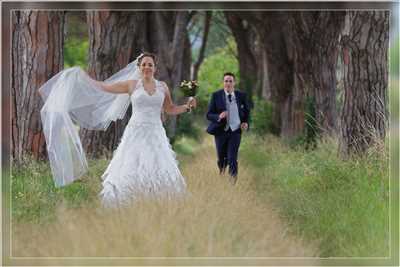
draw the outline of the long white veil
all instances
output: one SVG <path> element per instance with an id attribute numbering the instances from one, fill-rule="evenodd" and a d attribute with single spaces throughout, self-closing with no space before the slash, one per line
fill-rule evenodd
<path id="1" fill-rule="evenodd" d="M 128 94 L 114 94 L 104 91 L 79 67 L 73 67 L 64 70 L 55 75 L 51 79 L 41 86 L 39 92 L 45 103 L 41 110 L 41 116 L 45 138 L 47 145 L 48 155 L 54 180 L 57 187 L 64 186 L 79 178 L 86 172 L 88 167 L 86 159 L 79 136 L 78 131 L 79 127 L 94 130 L 106 130 L 112 121 L 123 118 L 130 103 L 130 98 Z M 104 82 L 111 83 L 128 80 L 136 80 L 140 78 L 140 73 L 137 66 L 137 61 L 140 56 L 137 59 L 118 72 L 113 75 Z"/>

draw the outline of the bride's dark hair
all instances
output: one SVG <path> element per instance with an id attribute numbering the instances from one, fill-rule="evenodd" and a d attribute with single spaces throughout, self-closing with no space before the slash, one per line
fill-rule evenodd
<path id="1" fill-rule="evenodd" d="M 153 60 L 155 65 L 157 65 L 157 58 L 155 54 L 147 52 L 143 52 L 141 56 L 138 59 L 137 65 L 140 66 L 141 62 L 144 57 L 151 57 Z"/>

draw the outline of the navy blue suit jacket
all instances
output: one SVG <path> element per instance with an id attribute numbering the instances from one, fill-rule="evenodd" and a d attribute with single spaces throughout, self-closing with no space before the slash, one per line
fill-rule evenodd
<path id="1" fill-rule="evenodd" d="M 219 114 L 226 110 L 226 98 L 224 90 L 220 89 L 212 94 L 211 100 L 208 107 L 207 118 L 210 122 L 210 123 L 207 129 L 207 133 L 214 135 L 219 135 L 224 133 L 224 129 L 227 122 L 226 118 L 225 118 L 218 122 Z M 250 112 L 248 103 L 246 93 L 236 90 L 234 90 L 236 100 L 238 107 L 239 115 L 241 123 L 249 123 L 249 112 Z"/>

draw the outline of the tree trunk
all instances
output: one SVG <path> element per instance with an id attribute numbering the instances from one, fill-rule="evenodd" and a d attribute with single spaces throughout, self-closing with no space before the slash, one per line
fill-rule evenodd
<path id="1" fill-rule="evenodd" d="M 268 73 L 269 73 L 268 66 L 268 58 L 266 49 L 261 49 L 261 59 L 262 63 L 260 68 L 261 70 L 261 75 L 258 76 L 261 77 L 261 88 L 260 93 L 259 93 L 262 98 L 269 100 L 271 100 L 272 96 L 271 95 L 272 90 L 270 85 Z"/>
<path id="2" fill-rule="evenodd" d="M 40 116 L 40 110 L 43 103 L 37 91 L 42 84 L 43 84 L 63 68 L 63 51 L 65 12 L 23 11 L 13 11 L 12 16 L 13 31 L 12 36 L 12 132 L 12 154 L 13 160 L 17 163 L 22 161 L 25 155 L 31 154 L 37 159 L 46 157 L 46 146 Z"/>
<path id="3" fill-rule="evenodd" d="M 342 39 L 343 50 L 345 98 L 341 116 L 341 137 L 339 150 L 342 156 L 346 157 L 352 154 L 362 155 L 370 146 L 384 141 L 388 117 L 387 112 L 388 66 L 389 15 L 389 11 L 357 11 L 355 12 L 349 12 L 349 16 L 351 24 L 348 35 L 344 35 Z"/>
<path id="4" fill-rule="evenodd" d="M 228 24 L 232 32 L 236 42 L 238 51 L 239 67 L 240 77 L 240 81 L 239 88 L 246 92 L 251 103 L 253 102 L 251 100 L 254 93 L 258 78 L 258 69 L 259 69 L 254 50 L 255 44 L 256 35 L 253 28 L 251 28 L 248 22 L 244 20 L 238 15 L 232 12 L 224 12 Z"/>
<path id="5" fill-rule="evenodd" d="M 285 14 L 281 12 L 268 13 L 267 26 L 262 30 L 263 41 L 267 62 L 268 76 L 269 89 L 271 91 L 264 93 L 269 96 L 273 104 L 273 114 L 276 127 L 282 137 L 289 139 L 301 134 L 304 128 L 303 96 L 302 92 L 296 91 L 299 87 L 295 87 L 295 80 L 293 63 L 289 57 L 287 45 L 287 38 L 286 34 L 290 34 L 286 28 L 279 27 L 279 25 L 285 25 L 287 18 Z"/>
<path id="6" fill-rule="evenodd" d="M 281 30 L 284 40 L 284 45 L 286 49 L 286 54 L 288 59 L 288 65 L 291 69 L 290 73 L 292 84 L 291 91 L 284 104 L 284 108 L 282 111 L 282 137 L 290 139 L 304 134 L 305 126 L 305 96 L 307 93 L 307 89 L 305 77 L 306 77 L 306 70 L 309 66 L 305 60 L 305 49 L 304 45 L 300 40 L 299 36 L 293 16 L 296 12 L 281 12 L 279 21 L 275 21 L 275 25 L 282 25 Z"/>
<path id="7" fill-rule="evenodd" d="M 301 88 L 297 85 L 292 52 L 290 45 L 292 32 L 288 22 L 288 12 L 234 12 L 243 19 L 247 20 L 253 27 L 259 38 L 260 46 L 260 50 L 257 54 L 260 58 L 257 64 L 262 71 L 262 77 L 258 77 L 262 82 L 262 96 L 271 101 L 273 110 L 273 125 L 276 134 L 280 134 L 284 138 L 292 138 L 303 133 L 304 127 L 304 107 L 303 92 L 298 90 Z"/>
<path id="8" fill-rule="evenodd" d="M 191 61 L 190 44 L 186 27 L 189 21 L 189 12 L 185 11 L 173 12 L 169 11 L 161 12 L 162 11 L 153 13 L 153 18 L 155 23 L 151 24 L 154 37 L 152 43 L 159 56 L 160 60 L 158 67 L 158 73 L 161 80 L 165 81 L 170 89 L 174 102 L 179 103 L 180 99 L 177 99 L 174 89 L 178 87 L 181 81 L 190 79 L 190 69 Z M 167 123 L 167 132 L 171 142 L 173 143 L 175 139 L 177 124 L 177 120 L 176 116 L 169 116 Z"/>
<path id="9" fill-rule="evenodd" d="M 316 114 L 316 122 L 320 130 L 329 135 L 335 135 L 337 132 L 337 119 L 338 119 L 336 103 L 336 85 L 337 87 L 336 71 L 339 48 L 339 37 L 344 25 L 345 12 L 339 11 L 318 11 L 311 14 L 316 18 L 313 22 L 313 33 L 311 37 L 312 41 L 310 44 L 312 87 L 314 90 Z"/>
<path id="10" fill-rule="evenodd" d="M 318 128 L 326 133 L 332 134 L 335 133 L 337 123 L 336 100 L 336 69 L 338 50 L 338 41 L 340 33 L 344 24 L 344 12 L 324 12 L 319 11 L 315 12 L 308 11 L 304 12 L 289 12 L 287 17 L 288 21 L 282 29 L 289 28 L 289 33 L 285 34 L 288 46 L 288 54 L 290 59 L 293 63 L 294 73 L 294 90 L 299 96 L 303 95 L 303 107 L 305 98 L 314 99 L 316 112 L 314 120 Z"/>
<path id="11" fill-rule="evenodd" d="M 146 16 L 143 12 L 93 11 L 87 11 L 87 17 L 89 32 L 89 67 L 88 71 L 89 75 L 98 80 L 105 80 L 113 74 L 123 68 L 137 56 L 146 45 L 146 38 L 144 28 Z M 86 152 L 96 157 L 116 149 L 131 114 L 130 108 L 123 119 L 112 123 L 106 131 L 97 131 L 81 129 L 80 133 L 83 146 Z"/>

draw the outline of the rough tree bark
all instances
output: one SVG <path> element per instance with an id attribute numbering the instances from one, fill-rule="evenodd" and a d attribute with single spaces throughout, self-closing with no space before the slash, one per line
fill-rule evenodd
<path id="1" fill-rule="evenodd" d="M 281 129 L 281 136 L 288 139 L 291 139 L 304 134 L 305 124 L 305 106 L 306 82 L 304 81 L 305 67 L 303 63 L 304 51 L 302 44 L 299 41 L 299 37 L 295 27 L 296 25 L 293 20 L 293 12 L 277 12 L 277 17 L 270 26 L 272 28 L 278 28 L 278 25 L 282 25 L 280 29 L 283 41 L 282 44 L 285 50 L 288 70 L 287 75 L 290 75 L 289 82 L 290 82 L 288 90 L 290 90 L 285 99 L 283 108 L 281 111 L 282 128 Z"/>
<path id="2" fill-rule="evenodd" d="M 288 54 L 290 59 L 293 63 L 294 73 L 294 91 L 302 95 L 304 100 L 308 97 L 315 100 L 315 121 L 320 133 L 336 134 L 337 124 L 336 99 L 336 68 L 339 48 L 338 43 L 339 36 L 344 24 L 344 12 L 305 11 L 303 12 L 289 12 L 287 25 L 290 30 L 290 34 L 285 34 L 288 46 Z"/>
<path id="3" fill-rule="evenodd" d="M 89 31 L 89 65 L 88 72 L 91 77 L 98 80 L 105 80 L 113 74 L 124 67 L 131 61 L 147 46 L 145 26 L 146 16 L 144 12 L 134 12 L 100 11 L 87 11 L 87 19 Z M 129 109 L 124 119 L 113 122 L 106 131 L 96 131 L 81 129 L 80 134 L 85 151 L 95 157 L 105 154 L 116 149 L 131 114 L 131 109 Z"/>
<path id="4" fill-rule="evenodd" d="M 311 61 L 311 83 L 314 93 L 315 98 L 316 120 L 319 129 L 324 133 L 330 135 L 337 135 L 337 123 L 338 119 L 336 101 L 336 88 L 337 84 L 336 73 L 337 62 L 339 51 L 339 37 L 344 25 L 345 11 L 319 11 L 317 12 L 309 12 L 308 15 L 312 19 L 307 21 L 311 30 L 310 34 L 309 53 Z M 308 12 L 302 12 L 303 14 Z"/>
<path id="5" fill-rule="evenodd" d="M 259 72 L 258 71 L 259 68 L 255 53 L 255 45 L 256 35 L 254 29 L 250 26 L 248 22 L 240 17 L 240 14 L 235 14 L 234 12 L 224 11 L 225 17 L 235 39 L 237 45 L 240 77 L 240 81 L 239 88 L 246 92 L 250 101 L 251 101 L 253 95 L 256 90 L 256 86 Z"/>
<path id="6" fill-rule="evenodd" d="M 273 108 L 273 124 L 276 129 L 276 133 L 287 139 L 292 138 L 303 133 L 304 125 L 303 97 L 302 92 L 295 91 L 300 87 L 295 87 L 294 72 L 293 62 L 290 57 L 290 48 L 287 35 L 291 34 L 289 25 L 287 25 L 288 15 L 284 12 L 254 12 L 253 17 L 258 18 L 261 23 L 253 24 L 257 33 L 259 34 L 262 45 L 263 53 L 263 61 L 264 75 L 268 76 L 263 86 L 263 94 L 272 102 Z"/>
<path id="7" fill-rule="evenodd" d="M 63 68 L 63 51 L 65 12 L 23 11 L 13 11 L 12 16 L 12 100 L 12 158 L 17 163 L 21 162 L 26 154 L 32 155 L 37 159 L 46 157 L 46 152 L 45 139 L 43 134 L 40 116 L 40 110 L 43 104 L 38 91 L 39 87 L 57 73 Z"/>
<path id="8" fill-rule="evenodd" d="M 384 141 L 388 119 L 387 102 L 388 78 L 388 51 L 389 29 L 389 11 L 357 11 L 348 13 L 349 18 L 351 25 L 348 33 L 343 36 L 341 42 L 343 46 L 344 78 L 344 88 L 345 92 L 344 105 L 341 114 L 341 130 L 339 151 L 344 158 L 354 154 L 362 155 L 370 146 Z"/>

